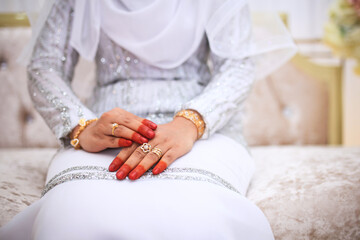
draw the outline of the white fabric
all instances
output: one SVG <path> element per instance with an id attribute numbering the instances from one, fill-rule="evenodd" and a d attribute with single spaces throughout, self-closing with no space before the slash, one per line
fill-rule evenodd
<path id="1" fill-rule="evenodd" d="M 15 217 L 12 221 L 0 229 L 0 239 L 4 240 L 13 239 L 88 239 L 160 239 L 233 239 L 262 240 L 273 239 L 272 231 L 263 213 L 252 203 L 243 196 L 224 187 L 206 182 L 159 179 L 147 179 L 134 181 L 100 180 L 77 180 L 61 184 L 49 191 L 45 196 Z M 209 170 L 227 180 L 243 193 L 245 193 L 254 170 L 253 160 L 242 146 L 231 139 L 216 133 L 211 139 L 198 141 L 191 152 L 175 161 L 171 167 L 193 167 Z M 116 154 L 118 150 L 109 150 L 95 154 L 69 149 L 59 153 L 52 162 L 49 169 L 47 181 L 57 173 L 69 167 L 85 165 L 108 166 Z"/>
<path id="2" fill-rule="evenodd" d="M 137 56 L 143 61 L 151 65 L 167 69 L 176 67 L 180 65 L 192 55 L 198 47 L 203 37 L 205 25 L 211 14 L 222 0 L 153 0 L 150 4 L 146 1 L 141 8 L 133 9 L 129 7 L 128 1 L 119 1 L 123 4 L 118 4 L 113 0 L 96 0 L 92 1 L 82 0 L 77 0 L 75 6 L 75 14 L 70 43 L 85 59 L 92 60 L 95 56 L 100 36 L 100 30 L 104 31 L 114 42 Z"/>
<path id="3" fill-rule="evenodd" d="M 165 69 L 177 67 L 189 58 L 198 48 L 204 33 L 206 33 L 210 44 L 211 50 L 220 57 L 240 59 L 247 57 L 255 57 L 257 64 L 257 79 L 263 78 L 276 69 L 292 57 L 297 50 L 288 32 L 277 15 L 271 12 L 253 14 L 253 27 L 242 24 L 250 17 L 249 13 L 248 2 L 244 0 L 151 0 L 134 1 L 124 0 L 119 1 L 111 0 L 76 0 L 74 20 L 71 39 L 71 44 L 85 59 L 92 60 L 96 53 L 101 29 L 116 43 L 129 51 L 148 64 Z M 43 25 L 53 0 L 49 0 L 34 31 L 35 40 Z M 23 55 L 23 60 L 28 61 L 34 43 L 34 39 Z M 116 21 L 116 26 L 112 23 Z"/>

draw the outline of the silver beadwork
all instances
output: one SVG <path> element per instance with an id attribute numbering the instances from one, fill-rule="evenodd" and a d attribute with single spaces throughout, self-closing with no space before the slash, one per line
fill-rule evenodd
<path id="1" fill-rule="evenodd" d="M 149 171 L 144 174 L 140 179 L 144 180 L 149 179 L 158 179 L 177 180 L 196 181 L 200 181 L 207 182 L 221 186 L 240 194 L 240 192 L 228 182 L 223 179 L 217 175 L 213 173 L 206 170 L 194 168 L 168 168 L 162 173 L 158 175 L 154 175 Z M 45 194 L 56 186 L 63 183 L 76 180 L 116 180 L 116 173 L 110 172 L 106 168 L 98 166 L 76 166 L 64 170 L 52 177 L 46 185 L 42 193 L 43 197 Z"/>

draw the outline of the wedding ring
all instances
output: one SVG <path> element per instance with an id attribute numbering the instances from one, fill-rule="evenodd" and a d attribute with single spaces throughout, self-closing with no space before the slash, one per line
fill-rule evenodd
<path id="1" fill-rule="evenodd" d="M 143 152 L 146 153 L 150 152 L 151 150 L 151 145 L 147 143 L 143 143 L 141 147 L 140 147 Z"/>
<path id="2" fill-rule="evenodd" d="M 161 149 L 160 149 L 156 147 L 154 147 L 151 152 L 155 153 L 158 157 L 160 159 L 162 156 L 163 155 Z"/>
<path id="3" fill-rule="evenodd" d="M 116 123 L 113 123 L 112 126 L 112 135 L 115 136 L 115 131 L 117 127 L 118 127 L 120 126 Z"/>

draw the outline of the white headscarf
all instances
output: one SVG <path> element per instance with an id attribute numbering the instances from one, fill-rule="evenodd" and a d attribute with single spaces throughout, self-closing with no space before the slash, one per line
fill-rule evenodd
<path id="1" fill-rule="evenodd" d="M 295 46 L 289 34 L 279 18 L 274 14 L 264 13 L 253 18 L 254 28 L 250 26 L 248 20 L 250 16 L 248 2 L 243 0 L 114 0 L 76 0 L 73 25 L 71 34 L 70 43 L 85 59 L 92 60 L 96 53 L 101 31 L 108 35 L 113 41 L 135 55 L 144 62 L 157 67 L 167 69 L 177 67 L 187 60 L 197 49 L 205 33 L 212 51 L 221 57 L 239 59 L 247 57 L 254 57 L 258 63 L 257 77 L 262 78 L 288 60 L 295 52 Z"/>

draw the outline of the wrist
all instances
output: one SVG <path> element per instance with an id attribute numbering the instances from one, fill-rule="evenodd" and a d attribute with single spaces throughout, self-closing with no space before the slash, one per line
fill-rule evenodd
<path id="1" fill-rule="evenodd" d="M 194 110 L 186 109 L 187 110 L 182 110 L 176 113 L 175 118 L 180 117 L 185 119 L 189 121 L 196 127 L 197 133 L 197 139 L 201 138 L 204 132 L 205 128 L 205 123 L 202 117 L 198 112 Z"/>
<path id="2" fill-rule="evenodd" d="M 72 139 L 73 139 L 77 131 L 78 131 L 80 127 L 79 123 L 75 128 L 74 127 L 71 133 L 70 131 L 69 138 Z"/>
<path id="3" fill-rule="evenodd" d="M 81 149 L 80 140 L 79 141 L 79 136 L 84 130 L 84 129 L 92 123 L 98 120 L 96 117 L 95 119 L 87 120 L 87 121 L 84 119 L 80 119 L 79 122 L 78 126 L 74 128 L 73 132 L 72 133 L 73 135 L 71 139 L 70 144 L 76 149 Z"/>
<path id="4" fill-rule="evenodd" d="M 175 116 L 173 120 L 173 121 L 179 128 L 179 124 L 181 127 L 180 127 L 184 132 L 184 134 L 188 135 L 190 139 L 192 139 L 194 143 L 198 138 L 198 133 L 196 125 L 191 121 L 185 118 L 177 116 Z"/>

